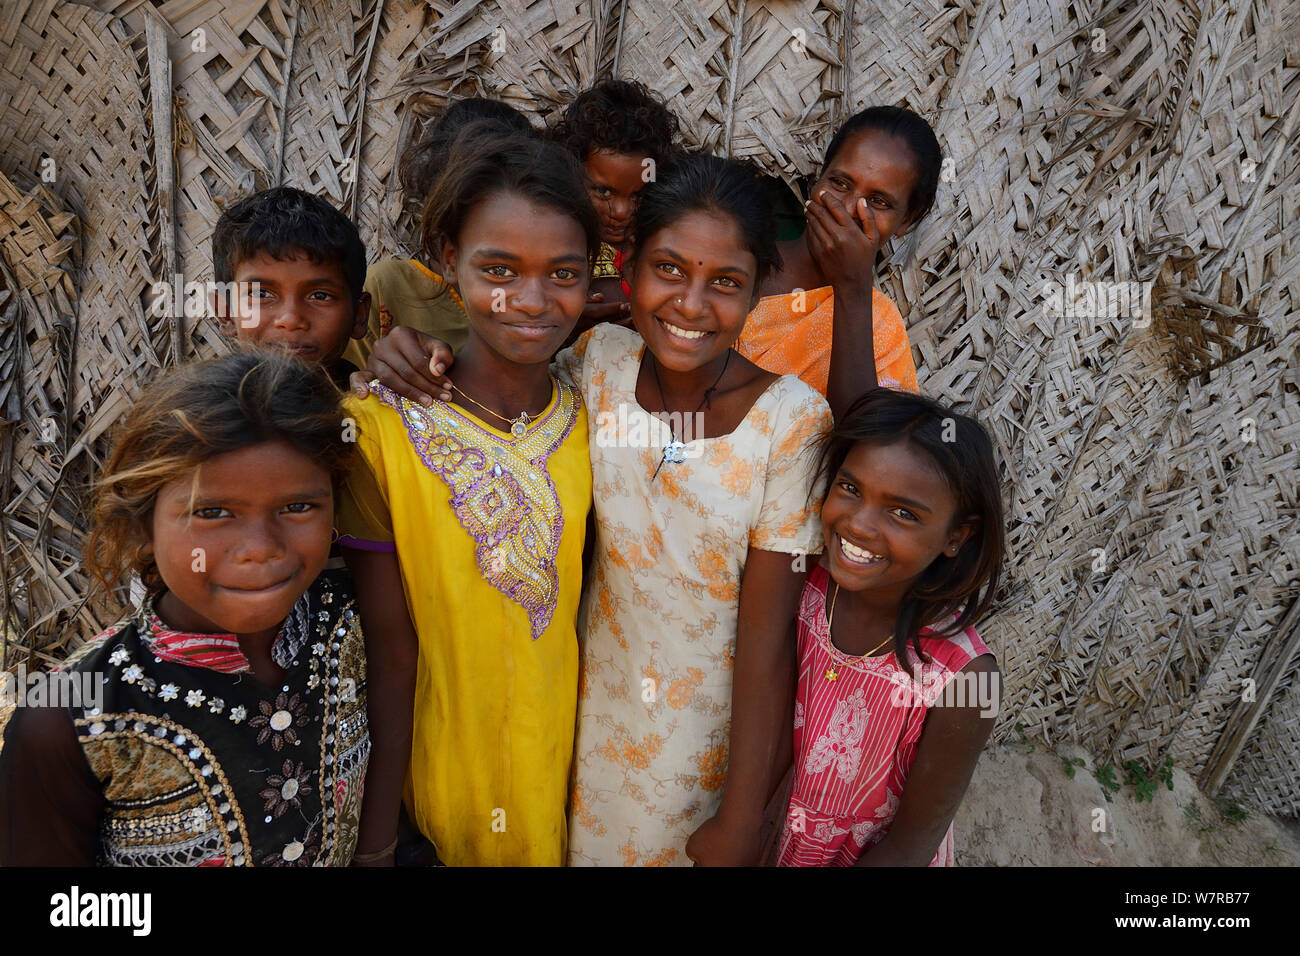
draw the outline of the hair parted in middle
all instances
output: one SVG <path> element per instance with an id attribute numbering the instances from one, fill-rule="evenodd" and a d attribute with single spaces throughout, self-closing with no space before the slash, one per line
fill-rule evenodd
<path id="1" fill-rule="evenodd" d="M 422 251 L 434 262 L 441 258 L 441 240 L 444 235 L 455 243 L 472 209 L 491 196 L 501 192 L 517 194 L 535 204 L 551 208 L 574 218 L 585 233 L 589 261 L 595 257 L 600 243 L 600 222 L 588 194 L 578 162 L 563 149 L 536 136 L 504 130 L 498 123 L 481 120 L 462 127 L 449 148 L 445 166 L 430 186 L 420 224 Z"/>

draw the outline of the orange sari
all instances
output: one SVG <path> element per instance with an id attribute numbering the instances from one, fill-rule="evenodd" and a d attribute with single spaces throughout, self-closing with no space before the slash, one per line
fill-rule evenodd
<path id="1" fill-rule="evenodd" d="M 778 374 L 793 374 L 824 395 L 827 391 L 833 324 L 833 288 L 828 287 L 761 298 L 748 317 L 742 334 L 735 347 L 738 352 L 763 369 Z M 915 369 L 905 328 L 895 303 L 879 289 L 873 289 L 872 318 L 876 372 L 880 385 L 919 393 Z"/>

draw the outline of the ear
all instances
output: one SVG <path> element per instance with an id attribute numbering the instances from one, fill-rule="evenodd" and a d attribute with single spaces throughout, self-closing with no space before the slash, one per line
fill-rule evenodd
<path id="1" fill-rule="evenodd" d="M 955 525 L 949 534 L 943 549 L 943 556 L 950 558 L 956 557 L 962 547 L 978 527 L 980 523 L 979 516 L 972 515 L 965 520 Z"/>
<path id="2" fill-rule="evenodd" d="M 369 292 L 363 292 L 358 301 L 354 317 L 354 322 L 350 337 L 354 339 L 364 339 L 368 332 L 369 328 L 371 297 Z"/>
<path id="3" fill-rule="evenodd" d="M 221 299 L 223 293 L 214 288 L 209 297 L 209 306 L 210 314 L 217 318 L 219 330 L 224 335 L 231 338 L 238 338 L 238 329 L 233 316 L 235 305 L 228 299 L 223 303 Z"/>
<path id="4" fill-rule="evenodd" d="M 442 274 L 445 281 L 450 285 L 455 285 L 458 281 L 457 255 L 458 251 L 450 238 L 443 235 L 440 239 L 440 253 L 442 264 Z"/>

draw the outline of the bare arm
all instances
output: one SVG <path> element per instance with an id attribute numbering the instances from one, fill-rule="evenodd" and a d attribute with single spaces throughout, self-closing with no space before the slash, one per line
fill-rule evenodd
<path id="1" fill-rule="evenodd" d="M 365 780 L 365 791 L 356 853 L 370 855 L 390 845 L 396 838 L 403 787 L 411 754 L 418 639 L 409 615 L 395 552 L 373 552 L 344 547 L 342 552 L 353 577 L 356 600 L 362 619 L 367 655 L 367 708 L 372 747 Z M 377 865 L 392 865 L 391 853 L 373 863 Z"/>
<path id="2" fill-rule="evenodd" d="M 434 396 L 444 401 L 450 401 L 452 397 L 446 372 L 454 362 L 454 355 L 449 345 L 441 340 L 406 326 L 398 326 L 376 341 L 368 357 L 366 369 L 355 373 L 350 377 L 350 386 L 357 398 L 364 398 L 370 393 L 366 383 L 376 378 L 398 395 L 425 406 L 431 405 Z"/>
<path id="3" fill-rule="evenodd" d="M 929 712 L 896 815 L 886 836 L 857 860 L 857 866 L 929 865 L 965 794 L 984 745 L 993 729 L 1001 689 L 1000 673 L 991 654 L 971 660 L 959 673 L 977 675 L 971 679 L 978 692 L 956 698 L 964 706 L 951 706 L 944 696 Z"/>
<path id="4" fill-rule="evenodd" d="M 795 645 L 790 639 L 790 624 L 794 620 L 806 574 L 795 569 L 792 554 L 750 549 L 742 577 L 732 694 L 728 770 L 719 813 L 700 827 L 687 843 L 686 852 L 696 862 L 706 865 L 753 865 L 758 862 L 760 825 L 766 804 L 790 760 L 796 660 Z"/>
<path id="5" fill-rule="evenodd" d="M 99 820 L 105 802 L 100 784 L 95 778 L 81 748 L 71 716 L 62 707 L 16 707 L 8 727 L 0 757 L 0 866 L 66 866 L 89 867 L 95 865 Z"/>
<path id="6" fill-rule="evenodd" d="M 808 248 L 833 286 L 834 304 L 831 357 L 826 398 L 837 422 L 858 397 L 877 386 L 872 316 L 873 274 L 875 259 L 881 240 L 869 207 L 862 203 L 851 213 L 824 191 L 807 205 Z"/>

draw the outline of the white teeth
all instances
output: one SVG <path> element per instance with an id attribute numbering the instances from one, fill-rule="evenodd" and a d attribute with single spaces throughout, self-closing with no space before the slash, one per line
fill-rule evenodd
<path id="1" fill-rule="evenodd" d="M 708 333 L 704 331 L 691 331 L 677 327 L 665 321 L 661 320 L 666 328 L 673 334 L 680 337 L 690 339 L 698 339 L 703 337 Z"/>
<path id="2" fill-rule="evenodd" d="M 841 536 L 839 539 L 841 545 L 841 549 L 845 556 L 852 560 L 865 563 L 882 560 L 883 556 L 878 555 L 853 545 Z"/>

